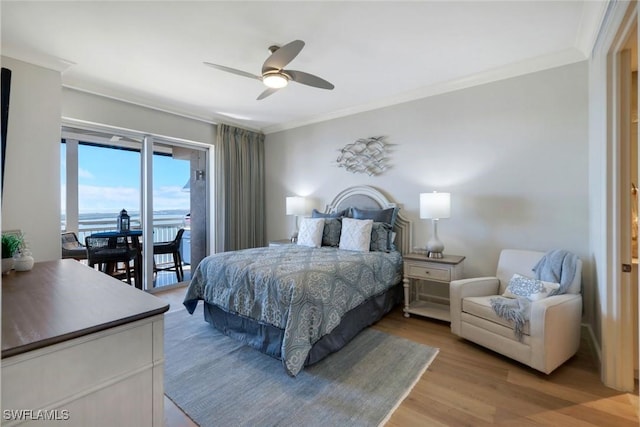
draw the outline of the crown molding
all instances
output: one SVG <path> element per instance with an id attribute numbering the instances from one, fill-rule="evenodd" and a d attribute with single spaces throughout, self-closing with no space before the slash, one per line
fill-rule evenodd
<path id="1" fill-rule="evenodd" d="M 128 94 L 117 93 L 111 89 L 95 87 L 88 88 L 87 85 L 82 84 L 63 83 L 63 88 L 89 94 L 92 95 L 157 111 L 173 115 L 214 125 L 224 123 L 254 131 L 259 132 L 259 128 L 248 123 L 235 120 L 231 117 L 214 113 L 205 115 L 197 111 L 179 108 L 174 105 L 164 105 L 156 101 L 145 99 Z"/>
<path id="2" fill-rule="evenodd" d="M 603 1 L 587 1 L 583 2 L 583 8 L 578 30 L 576 36 L 575 45 L 586 57 L 590 57 L 592 53 L 601 27 L 606 15 L 611 0 L 605 0 Z"/>
<path id="3" fill-rule="evenodd" d="M 10 46 L 2 45 L 2 56 L 51 70 L 63 73 L 71 67 L 76 65 L 74 62 L 46 54 L 26 51 L 14 49 Z"/>

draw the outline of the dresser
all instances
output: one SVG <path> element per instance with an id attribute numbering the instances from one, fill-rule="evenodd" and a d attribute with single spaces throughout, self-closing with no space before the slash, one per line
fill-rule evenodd
<path id="1" fill-rule="evenodd" d="M 162 426 L 164 422 L 163 365 L 164 313 L 170 306 L 164 301 L 71 259 L 35 263 L 32 271 L 11 273 L 2 277 L 2 357 L 1 361 L 2 401 L 2 425 L 41 426 L 52 420 L 70 426 Z"/>

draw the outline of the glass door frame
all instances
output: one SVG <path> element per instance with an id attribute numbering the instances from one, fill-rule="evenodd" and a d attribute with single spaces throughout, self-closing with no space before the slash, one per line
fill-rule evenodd
<path id="1" fill-rule="evenodd" d="M 143 248 L 153 248 L 153 156 L 155 143 L 187 148 L 205 152 L 205 171 L 204 178 L 200 173 L 198 179 L 205 179 L 207 200 L 205 213 L 206 253 L 209 254 L 214 241 L 213 218 L 213 198 L 211 192 L 213 187 L 212 176 L 212 158 L 214 146 L 210 144 L 126 129 L 67 118 L 62 118 L 62 139 L 69 139 L 64 137 L 65 129 L 73 129 L 80 132 L 104 134 L 106 136 L 117 136 L 135 140 L 140 142 L 140 155 L 141 167 L 140 212 L 143 237 L 142 242 Z M 153 251 L 143 251 L 142 290 L 153 292 Z M 75 186 L 76 197 L 78 183 L 77 179 L 78 169 L 76 151 L 75 168 L 75 180 L 70 180 Z M 78 207 L 76 199 L 75 204 L 67 202 L 67 207 Z M 67 199 L 69 196 L 69 179 L 67 179 Z M 66 168 L 69 170 L 69 163 Z M 161 289 L 168 289 L 168 286 Z"/>

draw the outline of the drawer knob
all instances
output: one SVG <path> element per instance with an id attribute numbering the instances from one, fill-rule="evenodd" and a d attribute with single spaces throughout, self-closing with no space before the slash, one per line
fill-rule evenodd
<path id="1" fill-rule="evenodd" d="M 428 276 L 429 272 L 428 269 L 427 271 L 426 269 L 425 274 L 427 274 Z"/>

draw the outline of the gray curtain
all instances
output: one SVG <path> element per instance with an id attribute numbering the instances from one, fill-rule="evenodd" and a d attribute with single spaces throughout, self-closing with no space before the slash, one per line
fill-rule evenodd
<path id="1" fill-rule="evenodd" d="M 266 240 L 264 169 L 264 134 L 221 124 L 217 126 L 217 135 L 215 153 L 215 174 L 216 248 L 216 252 L 244 249 L 254 247 L 265 246 Z"/>

